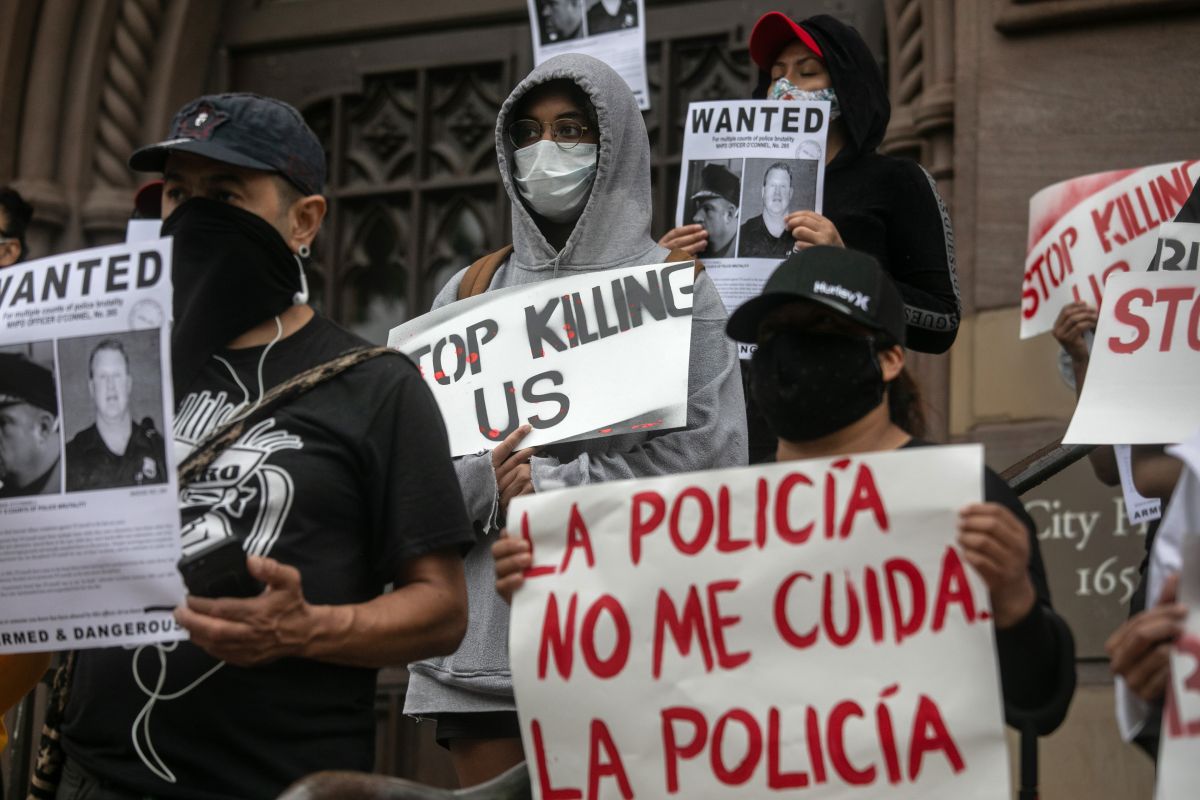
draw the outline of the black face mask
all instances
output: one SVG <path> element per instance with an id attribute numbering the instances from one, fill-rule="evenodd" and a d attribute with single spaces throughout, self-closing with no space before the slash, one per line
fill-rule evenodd
<path id="1" fill-rule="evenodd" d="M 177 404 L 210 357 L 238 336 L 289 308 L 301 287 L 298 262 L 277 229 L 257 215 L 231 205 L 205 198 L 193 198 L 180 205 L 162 224 L 162 235 L 174 237 L 172 270 L 174 320 L 171 337 L 173 381 Z"/>
<path id="2" fill-rule="evenodd" d="M 835 432 L 860 419 L 883 402 L 884 384 L 874 339 L 800 331 L 781 331 L 757 348 L 752 358 L 752 389 L 754 398 L 775 435 L 787 441 L 800 442 L 813 440 Z"/>

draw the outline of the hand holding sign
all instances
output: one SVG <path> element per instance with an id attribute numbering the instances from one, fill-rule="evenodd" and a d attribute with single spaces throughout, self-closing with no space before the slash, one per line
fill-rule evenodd
<path id="1" fill-rule="evenodd" d="M 500 539 L 493 544 L 492 551 L 495 564 L 496 582 L 496 590 L 506 603 L 511 603 L 513 593 L 524 584 L 526 570 L 532 566 L 532 546 L 529 540 L 510 536 L 503 529 Z"/>
<path id="2" fill-rule="evenodd" d="M 537 452 L 537 448 L 528 448 L 514 452 L 516 445 L 532 431 L 532 426 L 526 424 L 519 427 L 505 438 L 492 452 L 492 463 L 496 477 L 497 493 L 500 498 L 501 509 L 507 511 L 508 504 L 515 496 L 534 492 L 529 459 Z"/>
<path id="3" fill-rule="evenodd" d="M 964 558 L 980 573 L 989 589 L 996 628 L 1003 629 L 1015 625 L 1028 614 L 1036 602 L 1036 593 L 1029 577 L 1028 568 L 1030 552 L 1029 535 L 1025 526 L 1009 509 L 998 503 L 988 502 L 969 505 L 960 510 L 958 543 L 963 548 Z"/>
<path id="4" fill-rule="evenodd" d="M 785 217 L 785 225 L 796 241 L 794 247 L 796 251 L 815 245 L 845 246 L 838 230 L 832 221 L 815 211 L 804 210 L 791 213 Z"/>
<path id="5" fill-rule="evenodd" d="M 1086 332 L 1095 330 L 1098 320 L 1098 310 L 1084 302 L 1072 302 L 1063 307 L 1056 320 L 1052 332 L 1054 337 L 1074 362 L 1086 362 L 1089 357 L 1089 350 L 1085 335 Z"/>
<path id="6" fill-rule="evenodd" d="M 702 225 L 693 223 L 674 228 L 666 233 L 659 242 L 659 246 L 672 250 L 682 250 L 694 256 L 706 250 L 708 242 L 708 232 Z"/>
<path id="7" fill-rule="evenodd" d="M 1169 656 L 1171 644 L 1182 633 L 1187 607 L 1176 603 L 1178 574 L 1168 577 L 1158 601 L 1154 607 L 1136 614 L 1120 626 L 1106 642 L 1105 648 L 1110 657 L 1110 667 L 1113 673 L 1124 678 L 1131 691 L 1143 700 L 1149 702 L 1159 702 L 1163 698 L 1169 673 Z"/>

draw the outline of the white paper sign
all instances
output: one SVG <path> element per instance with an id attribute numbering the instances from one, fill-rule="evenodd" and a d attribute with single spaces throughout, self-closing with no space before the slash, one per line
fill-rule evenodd
<path id="1" fill-rule="evenodd" d="M 163 435 L 173 427 L 168 329 L 171 306 L 171 239 L 159 239 L 69 253 L 0 270 L 0 347 L 9 375 L 0 377 L 0 582 L 0 652 L 44 651 L 148 643 L 185 638 L 170 613 L 185 595 L 175 564 L 181 554 L 174 456 Z M 19 385 L 4 387 L 1 382 L 19 372 Z"/>
<path id="2" fill-rule="evenodd" d="M 686 120 L 676 225 L 701 223 L 709 234 L 706 248 L 698 254 L 729 312 L 759 293 L 770 274 L 793 249 L 794 240 L 782 221 L 789 212 L 822 209 L 829 102 L 778 101 L 705 102 L 689 104 Z M 739 342 L 739 357 L 749 358 L 756 346 Z"/>
<path id="3" fill-rule="evenodd" d="M 517 498 L 509 509 L 509 535 L 526 535 L 534 543 L 534 562 L 514 600 L 509 631 L 513 683 L 535 798 L 740 798 L 782 795 L 818 798 L 1009 798 L 1009 774 L 988 592 L 955 545 L 958 508 L 981 499 L 982 448 L 966 445 L 787 463 L 601 484 Z"/>
<path id="4" fill-rule="evenodd" d="M 1168 223 L 1161 226 L 1153 258 L 1148 269 L 1152 271 L 1160 270 L 1169 271 L 1196 271 L 1200 262 L 1200 223 Z"/>
<path id="5" fill-rule="evenodd" d="M 1179 442 L 1200 427 L 1200 284 L 1200 272 L 1122 272 L 1109 277 L 1083 390 L 1063 442 L 1071 444 L 1158 444 Z"/>
<path id="6" fill-rule="evenodd" d="M 1022 287 L 1022 315 L 1020 335 L 1023 339 L 1050 331 L 1063 305 L 1080 301 L 1099 306 L 1105 282 L 1115 273 L 1144 270 L 1154 256 L 1160 226 L 1173 220 L 1200 178 L 1200 161 L 1184 161 L 1083 176 L 1051 185 L 1031 197 L 1028 245 Z"/>
<path id="7" fill-rule="evenodd" d="M 403 352 L 417 363 L 441 410 L 449 436 L 452 457 L 488 450 L 526 421 L 534 428 L 521 442 L 522 447 L 685 426 L 695 263 L 690 261 L 598 271 L 487 292 L 446 306 L 391 330 L 387 345 Z"/>
<path id="8" fill-rule="evenodd" d="M 637 99 L 639 110 L 649 110 L 650 102 L 646 71 L 644 22 L 645 18 L 644 0 L 527 0 L 532 34 L 535 67 L 555 56 L 567 53 L 579 53 L 595 57 L 611 66 L 627 83 Z"/>
<path id="9" fill-rule="evenodd" d="M 1170 657 L 1171 673 L 1163 717 L 1157 776 L 1156 797 L 1160 800 L 1192 800 L 1200 783 L 1200 434 L 1169 451 L 1184 462 L 1185 468 L 1171 500 L 1172 505 L 1179 503 L 1183 508 L 1169 510 L 1172 515 L 1183 512 L 1175 521 L 1183 520 L 1186 526 L 1181 539 L 1182 563 L 1176 600 L 1188 607 L 1183 633 L 1173 646 Z"/>

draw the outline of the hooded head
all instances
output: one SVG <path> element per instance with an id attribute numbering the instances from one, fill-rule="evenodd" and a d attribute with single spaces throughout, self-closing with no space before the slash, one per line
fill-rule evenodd
<path id="1" fill-rule="evenodd" d="M 847 134 L 847 148 L 854 152 L 863 153 L 874 151 L 883 139 L 890 117 L 890 105 L 882 72 L 874 56 L 857 30 L 828 15 L 818 15 L 796 22 L 779 12 L 770 12 L 759 19 L 750 35 L 750 52 L 759 70 L 759 80 L 753 94 L 754 98 L 764 98 L 772 81 L 771 70 L 777 55 L 791 42 L 798 41 L 816 53 L 828 70 Z"/>
<path id="2" fill-rule="evenodd" d="M 634 95 L 624 80 L 609 65 L 587 55 L 568 54 L 549 59 L 518 84 L 501 107 L 496 126 L 496 150 L 501 177 L 512 204 L 513 258 L 522 269 L 593 269 L 652 262 L 659 250 L 651 236 L 650 148 L 645 126 Z M 577 218 L 555 223 L 534 211 L 517 188 L 514 173 L 518 168 L 509 127 L 524 109 L 522 101 L 539 86 L 558 81 L 587 104 L 585 125 L 596 128 L 587 135 L 595 139 L 596 169 Z M 561 250 L 552 244 L 546 232 L 554 233 L 569 230 Z"/>

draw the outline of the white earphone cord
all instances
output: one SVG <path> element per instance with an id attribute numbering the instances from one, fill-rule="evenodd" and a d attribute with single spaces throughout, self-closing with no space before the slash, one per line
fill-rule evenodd
<path id="1" fill-rule="evenodd" d="M 166 694 L 161 693 L 166 679 L 167 663 L 166 654 L 176 648 L 175 642 L 168 645 L 154 644 L 159 660 L 159 671 L 157 680 L 153 689 L 147 687 L 138 672 L 139 657 L 147 646 L 143 645 L 136 650 L 132 660 L 132 671 L 135 682 L 148 699 L 137 715 L 131 727 L 131 738 L 135 751 L 142 762 L 154 775 L 169 783 L 176 784 L 177 778 L 154 748 L 150 731 L 151 714 L 156 703 L 160 701 L 169 701 L 182 697 L 197 687 L 225 665 L 225 661 L 219 661 L 194 681 L 178 691 Z M 243 390 L 243 404 L 249 406 L 233 419 L 246 416 L 261 404 L 265 393 L 263 370 L 268 353 L 282 337 L 283 327 L 279 316 L 275 316 L 276 334 L 264 349 L 257 366 L 258 399 L 250 406 L 250 392 L 227 360 L 219 356 L 213 356 L 226 367 L 234 381 Z M 139 732 L 145 737 L 146 751 L 142 748 L 139 738 Z"/>

